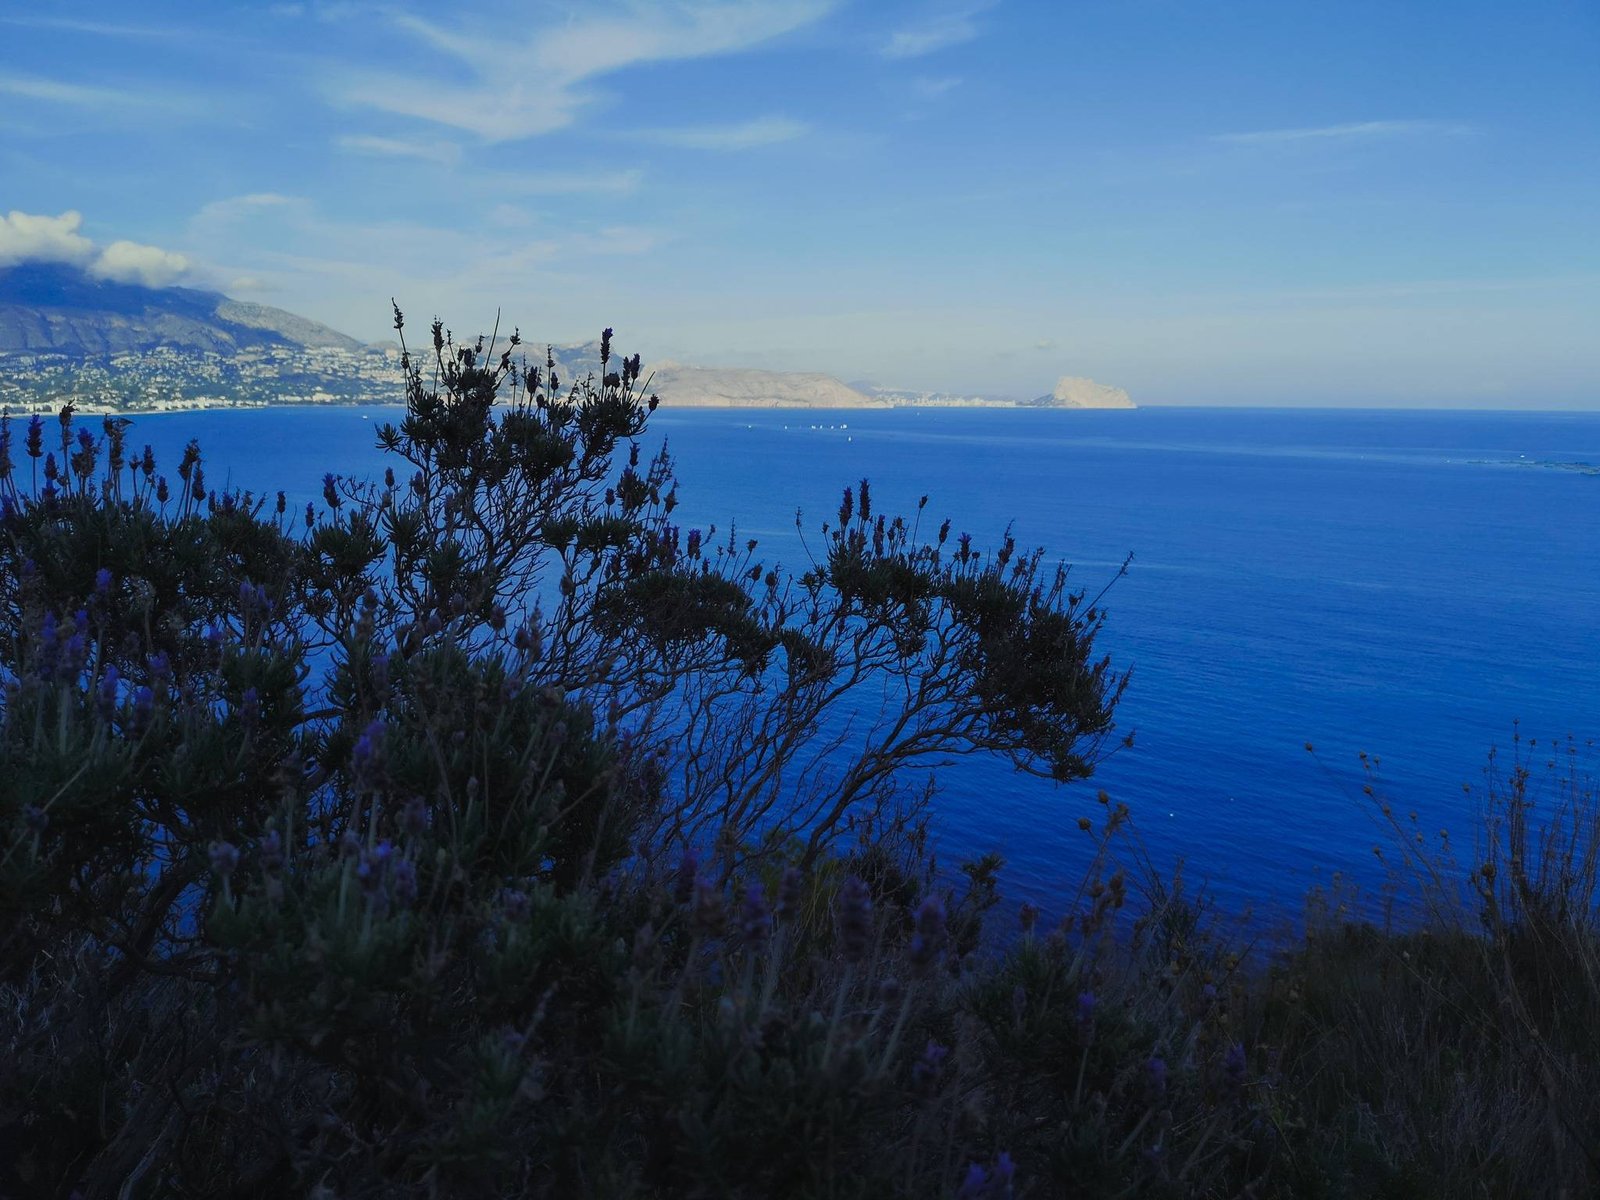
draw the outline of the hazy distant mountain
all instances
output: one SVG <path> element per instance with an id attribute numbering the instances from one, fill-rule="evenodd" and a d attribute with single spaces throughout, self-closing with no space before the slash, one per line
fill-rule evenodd
<path id="1" fill-rule="evenodd" d="M 276 346 L 361 349 L 361 343 L 315 322 L 275 308 L 237 301 L 218 293 L 186 288 L 154 288 L 96 280 L 73 266 L 31 263 L 0 269 L 0 352 L 33 351 L 88 355 L 109 355 L 165 349 L 227 353 L 249 348 Z"/>
<path id="2" fill-rule="evenodd" d="M 1136 407 L 1125 390 L 1094 382 L 1086 378 L 1064 376 L 1058 382 L 1054 390 L 1035 399 L 1019 400 L 1010 397 L 886 388 L 867 382 L 856 382 L 851 386 L 878 400 L 897 406 L 982 408 L 1130 409 Z"/>
<path id="3" fill-rule="evenodd" d="M 832 376 L 815 372 L 779 372 L 742 368 L 713 368 L 688 366 L 668 360 L 644 364 L 650 392 L 659 395 L 664 405 L 679 407 L 734 408 L 862 408 L 889 407 L 889 402 L 860 392 Z M 582 373 L 600 374 L 598 341 L 555 348 L 558 376 L 564 386 Z M 619 369 L 615 359 L 608 370 Z M 537 355 L 529 353 L 530 363 Z"/>

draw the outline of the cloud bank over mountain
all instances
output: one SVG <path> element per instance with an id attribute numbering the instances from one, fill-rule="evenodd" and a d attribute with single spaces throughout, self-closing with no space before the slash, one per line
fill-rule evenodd
<path id="1" fill-rule="evenodd" d="M 53 216 L 13 211 L 0 218 L 0 269 L 27 264 L 63 264 L 78 267 L 97 280 L 162 289 L 184 281 L 191 275 L 192 264 L 185 255 L 122 239 L 101 247 L 80 232 L 83 218 L 75 209 Z"/>

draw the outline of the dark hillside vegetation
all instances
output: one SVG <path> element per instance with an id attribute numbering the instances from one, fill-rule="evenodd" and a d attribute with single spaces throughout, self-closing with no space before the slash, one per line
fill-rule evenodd
<path id="1" fill-rule="evenodd" d="M 200 447 L 160 465 L 122 419 L 0 423 L 0 1197 L 1582 1196 L 1600 1180 L 1594 806 L 1575 770 L 1552 817 L 1521 767 L 1490 795 L 1491 840 L 1466 892 L 1413 858 L 1433 905 L 1424 930 L 1383 933 L 1325 909 L 1293 951 L 1253 961 L 1216 934 L 1180 883 L 1127 875 L 1114 864 L 1128 811 L 1079 787 L 1052 797 L 1040 820 L 1077 820 L 1101 845 L 1080 889 L 1048 917 L 1024 906 L 1019 930 L 985 934 L 1004 876 L 991 858 L 939 875 L 928 852 L 926 765 L 981 751 L 1056 783 L 1082 782 L 1118 739 L 1112 719 L 1127 678 L 1094 650 L 1104 613 L 1039 551 L 980 548 L 948 521 L 878 512 L 866 480 L 845 488 L 801 575 L 785 576 L 732 529 L 680 529 L 671 460 L 639 450 L 651 410 L 641 363 L 601 344 L 598 372 L 574 381 L 510 343 L 457 345 L 436 322 L 428 351 L 406 356 L 406 416 L 378 433 L 392 466 L 376 481 L 326 477 L 320 504 L 209 488 Z"/>

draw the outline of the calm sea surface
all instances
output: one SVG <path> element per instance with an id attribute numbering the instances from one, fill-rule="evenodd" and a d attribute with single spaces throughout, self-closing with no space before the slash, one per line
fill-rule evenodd
<path id="1" fill-rule="evenodd" d="M 991 546 L 1011 523 L 1019 541 L 1073 562 L 1076 584 L 1096 593 L 1130 552 L 1132 569 L 1111 588 L 1102 647 L 1134 673 L 1118 725 L 1137 732 L 1134 748 L 1116 753 L 1092 783 L 1059 789 L 992 764 L 964 762 L 941 773 L 940 838 L 951 858 L 993 849 L 1006 857 L 1005 892 L 1046 906 L 1077 880 L 1090 844 L 1075 818 L 1099 815 L 1096 786 L 1126 802 L 1157 866 L 1182 858 L 1227 907 L 1292 912 L 1306 889 L 1340 870 L 1371 882 L 1378 834 L 1361 800 L 1360 750 L 1379 756 L 1382 790 L 1430 836 L 1447 826 L 1470 848 L 1472 802 L 1461 785 L 1479 783 L 1488 749 L 1508 745 L 1517 720 L 1525 736 L 1600 738 L 1600 473 L 1600 414 L 1540 414 L 1146 409 L 1130 412 L 899 410 L 884 412 L 659 412 L 652 427 L 678 458 L 684 527 L 730 521 L 796 572 L 806 565 L 793 521 L 798 506 L 809 534 L 834 513 L 842 486 L 870 476 L 880 510 L 910 513 L 925 492 L 931 515 Z M 169 470 L 184 440 L 201 439 L 208 481 L 319 498 L 321 473 L 378 474 L 383 466 L 372 432 L 394 409 L 287 409 L 155 416 L 138 421 L 131 440 L 152 442 Z"/>

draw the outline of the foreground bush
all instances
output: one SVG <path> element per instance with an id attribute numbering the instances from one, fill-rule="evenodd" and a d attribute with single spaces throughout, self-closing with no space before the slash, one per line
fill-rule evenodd
<path id="1" fill-rule="evenodd" d="M 283 494 L 212 493 L 196 446 L 168 480 L 118 421 L 0 426 L 0 1196 L 1060 1196 L 1580 1194 L 1594 1182 L 1595 996 L 1592 793 L 1573 793 L 1569 838 L 1531 855 L 1525 777 L 1503 802 L 1487 874 L 1422 936 L 1378 933 L 1331 914 L 1302 948 L 1252 968 L 1207 927 L 1181 888 L 1152 881 L 1139 899 L 1107 856 L 1129 821 L 1108 799 L 1084 818 L 1104 850 L 1062 912 L 985 936 L 1000 864 L 966 863 L 953 886 L 927 855 L 918 766 L 976 749 L 1060 782 L 1086 777 L 1105 748 L 1124 680 L 1092 652 L 1100 617 L 1042 558 L 875 513 L 867 483 L 848 489 L 810 570 L 790 580 L 734 535 L 676 528 L 671 463 L 637 450 L 650 409 L 639 361 L 602 354 L 599 376 L 570 385 L 481 344 L 458 348 L 436 324 L 427 367 L 409 358 L 406 417 L 379 437 L 395 462 L 380 482 L 327 478 L 321 504 L 293 510 Z"/>

